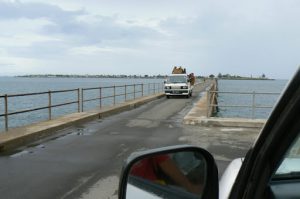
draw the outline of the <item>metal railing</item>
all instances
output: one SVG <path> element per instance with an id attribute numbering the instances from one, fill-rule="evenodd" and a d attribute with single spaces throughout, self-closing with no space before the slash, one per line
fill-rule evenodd
<path id="1" fill-rule="evenodd" d="M 112 105 L 114 105 L 118 102 L 115 100 L 119 97 L 124 96 L 124 102 L 131 99 L 135 99 L 138 97 L 142 97 L 146 95 L 154 94 L 158 92 L 163 91 L 163 83 L 150 83 L 148 84 L 135 84 L 118 86 L 114 86 L 102 87 L 77 89 L 48 91 L 46 92 L 26 93 L 20 94 L 0 95 L 0 101 L 3 100 L 4 108 L 2 113 L 0 113 L 0 118 L 4 116 L 4 127 L 7 132 L 9 128 L 9 116 L 25 113 L 48 109 L 48 120 L 52 120 L 52 114 L 53 108 L 70 105 L 73 104 L 77 104 L 77 112 L 84 111 L 84 103 L 99 100 L 99 107 L 102 108 L 103 104 L 102 103 L 104 99 L 112 99 Z M 30 96 L 39 96 L 39 98 L 46 97 L 47 99 L 45 103 L 48 105 L 26 109 L 10 111 L 10 102 L 9 104 L 11 98 L 26 97 Z M 60 93 L 68 93 L 72 92 L 76 94 L 75 100 L 63 101 L 65 102 L 53 104 L 53 94 Z M 89 90 L 99 90 L 99 96 L 93 98 L 85 99 L 85 93 Z M 123 88 L 123 92 L 119 90 Z M 105 92 L 110 89 L 111 91 Z"/>
<path id="2" fill-rule="evenodd" d="M 215 80 L 213 80 L 211 86 L 208 88 L 207 93 L 207 104 L 206 102 L 207 106 L 207 117 L 210 117 L 211 115 L 217 107 L 218 106 L 214 106 L 214 102 L 218 101 L 217 100 L 217 86 L 218 88 L 217 81 Z"/>
<path id="3" fill-rule="evenodd" d="M 157 92 L 163 91 L 163 84 L 159 83 L 150 83 L 148 84 L 135 84 L 127 85 L 115 86 L 101 87 L 85 88 L 81 90 L 81 97 L 82 101 L 81 106 L 81 111 L 84 111 L 84 105 L 86 102 L 99 101 L 99 107 L 102 108 L 104 99 L 112 99 L 112 104 L 110 105 L 115 105 L 117 97 L 123 97 L 123 102 L 132 99 L 136 99 L 139 93 L 142 98 L 147 92 L 148 96 L 150 94 L 154 94 Z M 85 92 L 87 91 L 91 91 L 93 90 L 98 90 L 98 96 L 96 97 L 85 99 Z M 116 90 L 119 89 L 118 93 Z"/>
<path id="4" fill-rule="evenodd" d="M 270 109 L 274 107 L 274 105 L 267 105 L 261 106 L 263 105 L 257 105 L 256 100 L 256 96 L 261 95 L 280 95 L 280 93 L 264 92 L 225 92 L 209 90 L 210 91 L 207 91 L 208 98 L 207 103 L 207 117 L 209 117 L 209 110 L 211 110 L 213 108 L 218 108 L 222 107 L 227 108 L 251 108 L 251 118 L 254 119 L 255 117 L 256 108 L 257 109 Z M 250 95 L 252 99 L 251 102 L 251 104 L 242 105 L 230 104 L 223 104 L 213 103 L 215 97 L 217 100 L 217 96 L 220 94 L 240 95 Z M 218 100 L 214 101 L 217 102 L 217 101 Z"/>
<path id="5" fill-rule="evenodd" d="M 8 116 L 14 115 L 31 112 L 41 110 L 48 109 L 48 119 L 51 120 L 52 118 L 52 108 L 68 105 L 73 104 L 78 104 L 78 112 L 80 112 L 80 90 L 79 88 L 77 89 L 63 90 L 59 90 L 53 91 L 49 90 L 48 92 L 41 92 L 31 93 L 17 94 L 5 95 L 1 95 L 0 98 L 4 99 L 4 113 L 0 115 L 0 117 L 4 117 L 5 129 L 7 131 L 9 127 L 9 120 Z M 37 107 L 34 108 L 21 110 L 9 112 L 9 99 L 12 98 L 20 97 L 33 96 L 41 96 L 43 95 L 47 95 L 48 97 L 48 104 L 47 106 Z M 77 92 L 77 97 L 76 101 L 68 101 L 64 103 L 53 104 L 52 101 L 52 94 L 59 93 L 65 93 L 68 92 Z"/>

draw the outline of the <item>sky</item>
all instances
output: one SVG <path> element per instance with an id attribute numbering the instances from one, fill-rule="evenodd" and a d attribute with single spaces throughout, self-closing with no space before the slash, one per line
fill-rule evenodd
<path id="1" fill-rule="evenodd" d="M 185 66 L 188 72 L 206 76 L 212 74 L 227 74 L 247 76 L 260 76 L 264 73 L 267 77 L 279 79 L 290 79 L 300 64 L 300 0 L 253 0 L 249 1 L 233 0 L 153 0 L 149 1 L 131 0 L 0 0 L 0 76 L 35 74 L 107 74 L 148 75 L 169 74 L 174 66 Z"/>

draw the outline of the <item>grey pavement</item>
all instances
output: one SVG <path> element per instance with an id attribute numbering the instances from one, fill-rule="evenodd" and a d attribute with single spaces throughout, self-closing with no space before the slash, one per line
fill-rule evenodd
<path id="1" fill-rule="evenodd" d="M 192 126 L 183 124 L 183 119 L 200 97 L 200 91 L 204 88 L 200 86 L 195 91 L 193 97 L 189 99 L 176 97 L 171 99 L 161 98 L 132 110 L 109 117 L 66 128 L 60 131 L 56 135 L 49 137 L 17 150 L 7 152 L 0 157 L 0 188 L 1 198 L 20 198 L 24 199 L 47 198 L 117 198 L 118 178 L 124 160 L 134 151 L 179 144 L 192 144 L 205 148 L 214 155 L 221 173 L 229 162 L 236 157 L 242 157 L 253 143 L 259 131 L 257 128 L 208 127 Z"/>

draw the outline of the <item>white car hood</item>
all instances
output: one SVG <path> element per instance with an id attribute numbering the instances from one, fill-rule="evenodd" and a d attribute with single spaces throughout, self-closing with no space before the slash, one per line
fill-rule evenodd
<path id="1" fill-rule="evenodd" d="M 160 197 L 156 196 L 155 195 L 140 189 L 141 188 L 139 188 L 128 183 L 127 185 L 126 198 L 130 199 L 134 198 L 149 199 L 161 199 Z"/>
<path id="2" fill-rule="evenodd" d="M 232 161 L 226 169 L 221 178 L 219 182 L 219 199 L 226 199 L 228 198 L 231 191 L 233 185 L 235 181 L 242 164 L 243 160 L 243 158 L 237 158 Z"/>
<path id="3" fill-rule="evenodd" d="M 182 86 L 187 86 L 187 83 L 166 83 L 165 86 L 169 86 L 173 87 L 171 88 L 176 87 L 180 88 Z"/>

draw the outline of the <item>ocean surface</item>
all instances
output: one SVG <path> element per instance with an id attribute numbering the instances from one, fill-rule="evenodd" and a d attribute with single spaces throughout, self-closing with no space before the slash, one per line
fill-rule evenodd
<path id="1" fill-rule="evenodd" d="M 219 91 L 224 92 L 247 92 L 256 93 L 254 100 L 254 104 L 256 107 L 261 106 L 265 107 L 270 106 L 274 107 L 279 98 L 280 94 L 278 93 L 282 93 L 285 87 L 289 80 L 218 80 Z M 264 119 L 268 118 L 273 108 L 255 108 L 252 113 L 252 108 L 236 107 L 222 107 L 222 105 L 252 106 L 253 102 L 253 95 L 243 94 L 230 94 L 220 93 L 218 97 L 219 111 L 216 116 L 219 117 L 227 117 L 256 118 Z M 276 93 L 278 94 L 256 94 L 258 93 Z"/>
<path id="2" fill-rule="evenodd" d="M 154 87 L 154 83 L 163 83 L 163 79 L 147 79 L 125 78 L 34 78 L 12 77 L 0 77 L 0 95 L 11 94 L 17 94 L 41 92 L 60 90 L 83 88 L 105 87 L 112 86 L 138 84 L 146 84 L 143 89 L 144 91 L 144 95 L 148 95 L 149 93 L 153 93 Z M 48 106 L 48 94 L 19 97 L 12 97 L 8 99 L 8 112 L 12 112 Z M 17 127 L 36 122 L 43 121 L 48 119 L 48 109 L 14 115 L 9 116 L 9 127 Z M 56 93 L 51 96 L 52 105 L 74 101 L 78 99 L 78 92 L 69 92 L 67 93 Z M 72 104 L 70 105 L 57 107 L 52 109 L 52 118 L 71 113 L 78 112 L 78 104 Z M 100 90 L 90 90 L 84 92 L 84 99 L 98 98 L 100 94 Z M 99 100 L 88 102 L 84 102 L 84 110 L 89 110 L 100 106 Z M 102 97 L 113 95 L 113 89 L 102 89 Z M 102 106 L 112 105 L 113 101 L 113 98 L 107 98 L 102 100 Z M 4 114 L 5 109 L 4 103 L 4 99 L 0 97 L 0 114 Z M 4 117 L 0 117 L 0 132 L 5 129 Z M 124 101 L 125 96 L 118 96 L 116 99 L 116 103 Z M 127 86 L 127 93 L 132 93 L 134 88 L 133 86 Z M 116 94 L 120 93 L 124 93 L 124 87 L 122 88 L 116 88 Z M 133 94 L 128 94 L 126 99 L 133 99 Z M 141 91 L 141 86 L 137 86 L 135 91 Z M 141 97 L 141 92 L 138 92 L 135 97 Z M 155 88 L 158 89 L 158 84 Z M 151 83 L 150 88 L 149 83 Z"/>
<path id="3" fill-rule="evenodd" d="M 119 78 L 30 78 L 8 77 L 0 77 L 0 95 L 9 94 L 16 94 L 40 92 L 44 92 L 50 90 L 60 90 L 82 88 L 100 87 L 135 84 L 148 84 L 144 86 L 144 95 L 148 95 L 149 93 L 153 93 L 153 84 L 149 87 L 149 83 L 162 83 L 164 79 L 141 79 Z M 224 105 L 252 105 L 253 95 L 219 94 L 218 99 L 219 106 L 219 111 L 216 116 L 219 117 L 236 117 L 251 118 L 254 112 L 254 118 L 267 118 L 272 110 L 271 108 L 256 108 L 252 114 L 252 108 L 221 107 Z M 218 80 L 219 91 L 236 92 L 252 92 L 281 93 L 288 81 L 284 80 Z M 8 103 L 8 111 L 11 112 L 35 108 L 48 106 L 48 94 L 41 95 L 9 98 Z M 9 116 L 9 127 L 17 127 L 41 121 L 48 120 L 48 109 Z M 78 96 L 77 92 L 69 92 L 67 93 L 60 93 L 52 94 L 52 104 L 57 104 L 69 102 L 78 100 Z M 278 94 L 275 95 L 255 95 L 255 106 L 274 106 L 279 96 Z M 78 111 L 78 104 L 72 104 L 65 106 L 57 107 L 52 109 L 52 118 L 67 114 L 73 113 Z M 99 97 L 99 90 L 84 91 L 84 99 L 90 99 Z M 84 110 L 90 110 L 99 107 L 99 100 L 84 103 Z M 102 100 L 102 107 L 113 104 L 113 98 L 107 98 Z M 101 96 L 111 96 L 113 93 L 113 89 L 104 89 Z M 4 99 L 0 97 L 0 114 L 4 114 Z M 5 125 L 4 121 L 4 117 L 0 117 L 0 132 L 4 130 Z M 124 101 L 124 96 L 116 97 L 116 103 Z M 124 88 L 116 88 L 116 93 L 124 93 Z M 127 93 L 133 92 L 133 87 L 127 87 Z M 133 94 L 128 94 L 126 99 L 133 99 Z M 135 97 L 140 97 L 142 93 L 138 93 Z M 141 87 L 136 87 L 136 90 L 141 90 Z"/>

